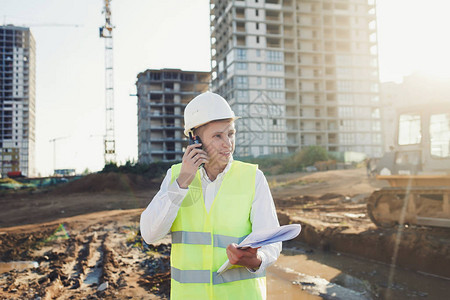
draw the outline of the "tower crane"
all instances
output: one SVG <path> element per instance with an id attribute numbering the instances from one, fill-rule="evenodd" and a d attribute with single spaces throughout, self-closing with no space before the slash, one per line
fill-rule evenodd
<path id="1" fill-rule="evenodd" d="M 65 139 L 70 138 L 67 136 L 64 136 L 55 138 L 49 140 L 50 143 L 53 143 L 53 167 L 54 173 L 55 175 L 56 165 L 56 141 Z"/>
<path id="2" fill-rule="evenodd" d="M 111 22 L 111 0 L 104 0 L 104 7 L 103 12 L 105 15 L 105 25 L 99 28 L 100 38 L 104 38 L 105 42 L 105 91 L 106 113 L 106 130 L 104 140 L 104 149 L 105 147 L 104 156 L 105 164 L 111 163 L 116 161 L 115 144 L 114 119 L 114 91 L 113 68 L 113 29 L 114 27 Z"/>

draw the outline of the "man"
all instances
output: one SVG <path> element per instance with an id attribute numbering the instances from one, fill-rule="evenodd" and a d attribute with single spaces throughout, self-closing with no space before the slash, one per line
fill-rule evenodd
<path id="1" fill-rule="evenodd" d="M 235 131 L 234 122 L 237 118 L 224 98 L 214 93 L 206 92 L 192 99 L 184 110 L 185 136 L 192 135 L 201 139 L 202 143 L 189 145 L 186 149 L 181 164 L 174 165 L 169 169 L 158 193 L 141 216 L 140 227 L 143 239 L 148 243 L 152 243 L 164 237 L 170 230 L 172 234 L 171 271 L 171 299 L 266 299 L 265 269 L 277 259 L 281 250 L 281 243 L 272 244 L 256 249 L 238 249 L 237 246 L 250 232 L 279 226 L 274 204 L 266 179 L 257 166 L 233 160 L 232 156 L 235 146 Z M 219 275 L 217 271 L 227 259 L 233 264 L 232 268 Z"/>

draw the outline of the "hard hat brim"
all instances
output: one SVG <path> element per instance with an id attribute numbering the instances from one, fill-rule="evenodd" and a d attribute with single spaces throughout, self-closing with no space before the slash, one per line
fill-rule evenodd
<path id="1" fill-rule="evenodd" d="M 209 123 L 217 121 L 230 120 L 234 121 L 241 118 L 240 116 L 233 116 L 235 117 L 221 119 L 213 120 L 200 124 L 193 128 L 184 130 L 184 132 L 185 136 L 189 137 L 189 132 L 193 133 L 193 130 L 205 125 Z"/>

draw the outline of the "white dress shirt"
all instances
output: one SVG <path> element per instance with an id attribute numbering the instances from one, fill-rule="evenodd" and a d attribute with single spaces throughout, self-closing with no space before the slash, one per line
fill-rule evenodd
<path id="1" fill-rule="evenodd" d="M 163 238 L 168 234 L 183 200 L 189 190 L 180 188 L 176 180 L 171 185 L 171 169 L 169 169 L 162 183 L 159 191 L 141 215 L 140 224 L 141 234 L 146 243 L 153 243 Z M 250 220 L 252 224 L 252 232 L 269 228 L 279 227 L 277 216 L 272 196 L 266 178 L 262 172 L 257 168 L 255 182 L 255 196 L 252 205 Z M 206 210 L 209 211 L 222 183 L 224 176 L 231 166 L 232 158 L 222 173 L 220 173 L 214 181 L 210 180 L 204 168 L 200 169 L 202 187 Z M 276 261 L 281 251 L 281 242 L 264 246 L 258 249 L 258 256 L 261 258 L 262 262 L 258 270 L 252 271 L 258 274 L 262 272 L 270 265 Z"/>

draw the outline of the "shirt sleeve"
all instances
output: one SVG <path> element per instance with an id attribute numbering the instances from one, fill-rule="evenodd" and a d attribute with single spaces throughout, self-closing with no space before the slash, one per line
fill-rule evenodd
<path id="1" fill-rule="evenodd" d="M 275 207 L 269 186 L 263 172 L 258 169 L 256 174 L 255 183 L 255 196 L 252 205 L 251 216 L 250 216 L 252 224 L 252 231 L 262 230 L 269 228 L 279 227 L 279 224 Z M 258 249 L 258 255 L 262 261 L 258 270 L 248 270 L 251 272 L 257 274 L 264 272 L 266 268 L 275 262 L 279 257 L 282 247 L 281 241 L 273 244 L 263 246 Z"/>
<path id="2" fill-rule="evenodd" d="M 170 168 L 167 172 L 158 192 L 144 211 L 142 212 L 140 220 L 140 227 L 141 235 L 146 243 L 153 243 L 163 238 L 168 234 L 177 214 L 182 202 L 188 191 L 189 190 L 180 188 L 176 180 L 170 184 L 172 173 Z"/>

